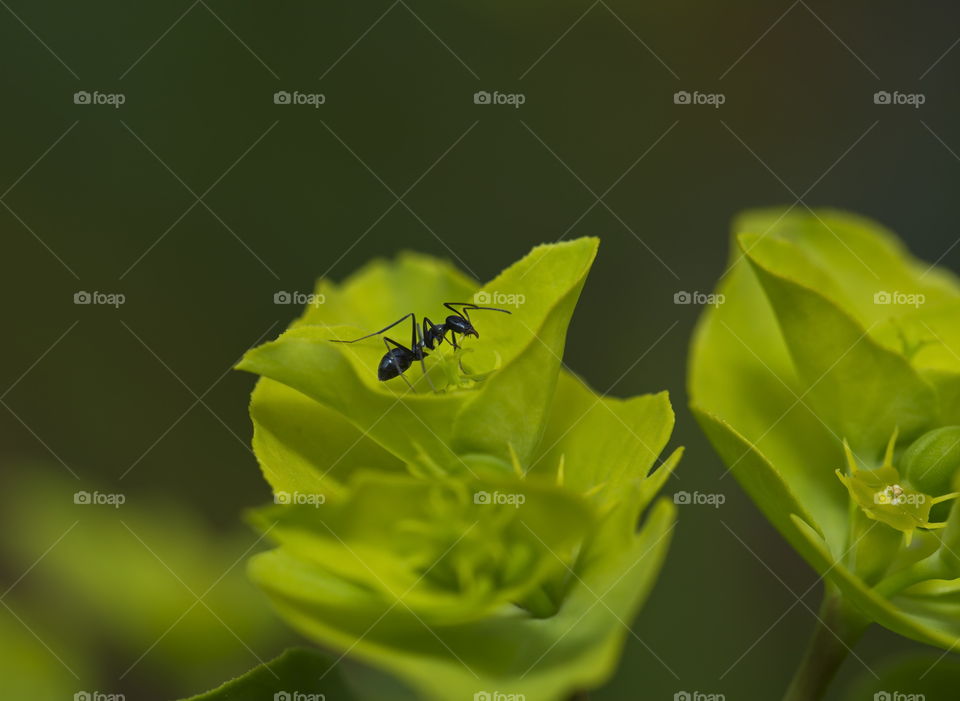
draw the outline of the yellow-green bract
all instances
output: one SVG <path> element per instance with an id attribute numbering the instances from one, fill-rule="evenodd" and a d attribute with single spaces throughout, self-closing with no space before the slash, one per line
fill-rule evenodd
<path id="1" fill-rule="evenodd" d="M 541 246 L 482 287 L 439 260 L 407 253 L 395 261 L 374 261 L 341 285 L 320 281 L 315 304 L 279 338 L 248 353 L 238 367 L 261 375 L 251 403 L 255 452 L 279 504 L 257 511 L 251 518 L 280 548 L 254 557 L 249 570 L 287 620 L 322 646 L 393 673 L 425 699 L 469 698 L 481 691 L 526 695 L 528 699 L 561 699 L 575 689 L 596 686 L 613 672 L 631 621 L 651 588 L 665 556 L 676 513 L 673 504 L 662 499 L 649 506 L 681 456 L 678 449 L 665 462 L 657 459 L 669 439 L 674 418 L 666 393 L 621 400 L 598 396 L 561 366 L 567 327 L 598 246 L 594 238 Z M 378 383 L 375 369 L 385 349 L 379 338 L 348 345 L 329 342 L 359 337 L 411 312 L 441 321 L 443 301 L 513 300 L 510 315 L 486 312 L 472 314 L 481 336 L 456 353 L 447 344 L 426 358 L 434 393 L 416 362 L 407 374 L 416 387 L 411 392 L 401 379 Z M 410 332 L 401 324 L 391 336 L 406 344 Z"/>
<path id="2" fill-rule="evenodd" d="M 840 595 L 852 614 L 920 641 L 947 648 L 960 644 L 960 557 L 960 509 L 949 506 L 960 461 L 950 439 L 960 421 L 960 285 L 954 275 L 913 258 L 893 234 L 862 218 L 838 212 L 759 211 L 745 215 L 735 223 L 730 269 L 719 286 L 726 303 L 703 314 L 692 346 L 689 383 L 693 411 L 723 460 L 768 518 Z"/>

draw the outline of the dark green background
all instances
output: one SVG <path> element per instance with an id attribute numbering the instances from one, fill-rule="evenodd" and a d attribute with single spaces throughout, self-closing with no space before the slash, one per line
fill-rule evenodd
<path id="1" fill-rule="evenodd" d="M 679 415 L 674 444 L 688 447 L 672 489 L 726 494 L 722 508 L 685 506 L 665 571 L 629 638 L 618 675 L 595 698 L 670 698 L 679 690 L 725 693 L 729 699 L 774 699 L 786 684 L 815 619 L 790 590 L 816 609 L 815 576 L 755 510 L 699 433 L 684 403 L 685 353 L 699 308 L 672 303 L 678 290 L 709 292 L 725 267 L 728 221 L 744 208 L 777 204 L 843 207 L 874 217 L 900 233 L 916 255 L 960 268 L 955 206 L 960 174 L 959 48 L 944 55 L 960 35 L 960 12 L 948 3 L 706 2 L 371 2 L 45 3 L 5 0 L 0 8 L 0 193 L 0 207 L 2 356 L 0 446 L 6 501 L 44 474 L 56 476 L 65 510 L 75 489 L 124 492 L 130 505 L 165 499 L 241 544 L 228 562 L 256 539 L 239 524 L 241 510 L 270 498 L 250 452 L 246 405 L 254 378 L 227 370 L 248 346 L 283 327 L 299 310 L 272 303 L 277 290 L 309 291 L 319 274 L 341 279 L 373 256 L 413 249 L 448 257 L 485 280 L 538 243 L 585 234 L 601 236 L 601 251 L 572 324 L 566 362 L 599 390 L 622 396 L 669 388 Z M 120 682 L 116 679 L 143 651 L 91 626 L 63 640 L 56 621 L 46 620 L 44 639 L 68 663 L 81 653 L 93 663 L 69 688 L 125 691 L 129 698 L 160 698 L 202 690 L 257 663 L 250 651 L 225 629 L 219 651 L 196 650 L 190 681 L 147 658 Z M 13 633 L 51 662 L 50 676 L 67 673 L 27 629 L 50 617 L 50 601 L 72 602 L 71 581 L 57 581 L 43 558 L 4 600 Z M 43 552 L 15 547 L 28 523 L 6 520 L 0 587 L 11 586 Z M 873 668 L 887 652 L 920 647 L 873 629 L 856 651 Z M 122 292 L 128 300 L 120 309 L 72 304 L 76 291 Z M 880 89 L 926 95 L 922 108 L 874 105 L 872 94 Z M 76 90 L 124 93 L 122 108 L 73 104 Z M 522 108 L 473 104 L 476 90 L 524 93 Z M 276 90 L 326 94 L 320 109 L 272 103 Z M 675 105 L 676 90 L 724 93 L 723 107 Z M 295 636 L 279 632 L 244 643 L 265 660 Z M 105 547 L 90 560 L 108 592 L 116 556 Z M 865 667 L 848 659 L 834 694 Z M 246 617 L 241 607 L 217 612 L 229 625 Z M 155 579 L 181 586 L 158 561 Z M 180 217 L 214 183 L 204 202 Z M 69 552 L 73 532 L 55 547 Z M 46 545 L 64 530 L 54 523 Z M 250 607 L 265 606 L 251 589 Z"/>

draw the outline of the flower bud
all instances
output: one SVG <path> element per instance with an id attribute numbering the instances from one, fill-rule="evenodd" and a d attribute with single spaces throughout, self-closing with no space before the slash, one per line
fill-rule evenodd
<path id="1" fill-rule="evenodd" d="M 900 471 L 915 489 L 930 495 L 942 495 L 952 491 L 953 478 L 960 465 L 960 426 L 947 426 L 927 432 L 911 444 L 902 455 L 900 462 Z M 937 517 L 944 518 L 949 507 L 945 506 L 938 509 L 943 513 L 936 513 Z"/>

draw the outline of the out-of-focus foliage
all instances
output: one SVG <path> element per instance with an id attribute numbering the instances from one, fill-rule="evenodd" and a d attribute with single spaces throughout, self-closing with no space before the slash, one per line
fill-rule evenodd
<path id="1" fill-rule="evenodd" d="M 278 657 L 211 691 L 192 697 L 190 701 L 267 701 L 271 699 L 293 699 L 297 693 L 300 698 L 331 699 L 341 701 L 348 701 L 355 697 L 333 668 L 335 660 L 314 650 L 303 648 L 290 648 Z"/>
<path id="2" fill-rule="evenodd" d="M 873 673 L 864 671 L 843 697 L 849 701 L 893 701 L 899 699 L 918 701 L 934 701 L 957 698 L 957 683 L 960 678 L 960 662 L 953 656 L 912 654 L 883 660 L 873 666 Z"/>
<path id="3" fill-rule="evenodd" d="M 89 485 L 54 475 L 52 466 L 12 466 L 18 488 L 4 491 L 0 519 L 6 533 L 17 535 L 3 540 L 3 559 L 14 569 L 5 601 L 13 612 L 1 611 L 0 646 L 7 651 L 0 689 L 2 698 L 67 698 L 80 691 L 116 692 L 145 672 L 167 680 L 170 694 L 181 694 L 236 674 L 290 641 L 262 596 L 245 576 L 241 560 L 257 539 L 242 529 L 220 534 L 185 509 L 164 501 L 141 501 L 127 494 L 122 505 L 75 503 L 74 496 L 79 491 L 95 492 Z M 115 666 L 104 670 L 92 664 L 97 649 L 123 651 L 109 656 Z M 41 697 L 36 691 L 38 679 L 57 691 Z M 31 688 L 32 694 L 16 694 L 20 688 Z M 199 604 L 191 590 L 204 600 Z"/>

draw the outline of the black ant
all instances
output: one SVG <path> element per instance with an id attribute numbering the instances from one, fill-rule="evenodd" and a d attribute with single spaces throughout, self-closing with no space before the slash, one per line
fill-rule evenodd
<path id="1" fill-rule="evenodd" d="M 443 305 L 452 312 L 442 324 L 434 324 L 428 317 L 423 317 L 422 328 L 418 327 L 415 314 L 410 313 L 380 330 L 352 340 L 332 340 L 332 342 L 353 343 L 379 335 L 410 318 L 412 323 L 411 343 L 409 348 L 388 337 L 383 338 L 387 351 L 378 365 L 378 379 L 383 382 L 401 376 L 411 389 L 414 388 L 403 374 L 410 368 L 414 361 L 419 361 L 426 376 L 424 358 L 428 355 L 427 350 L 432 350 L 446 340 L 456 349 L 460 348 L 456 336 L 471 336 L 479 338 L 479 334 L 470 320 L 468 310 L 485 310 L 496 311 L 510 314 L 509 310 L 480 306 L 470 303 L 447 302 Z"/>

